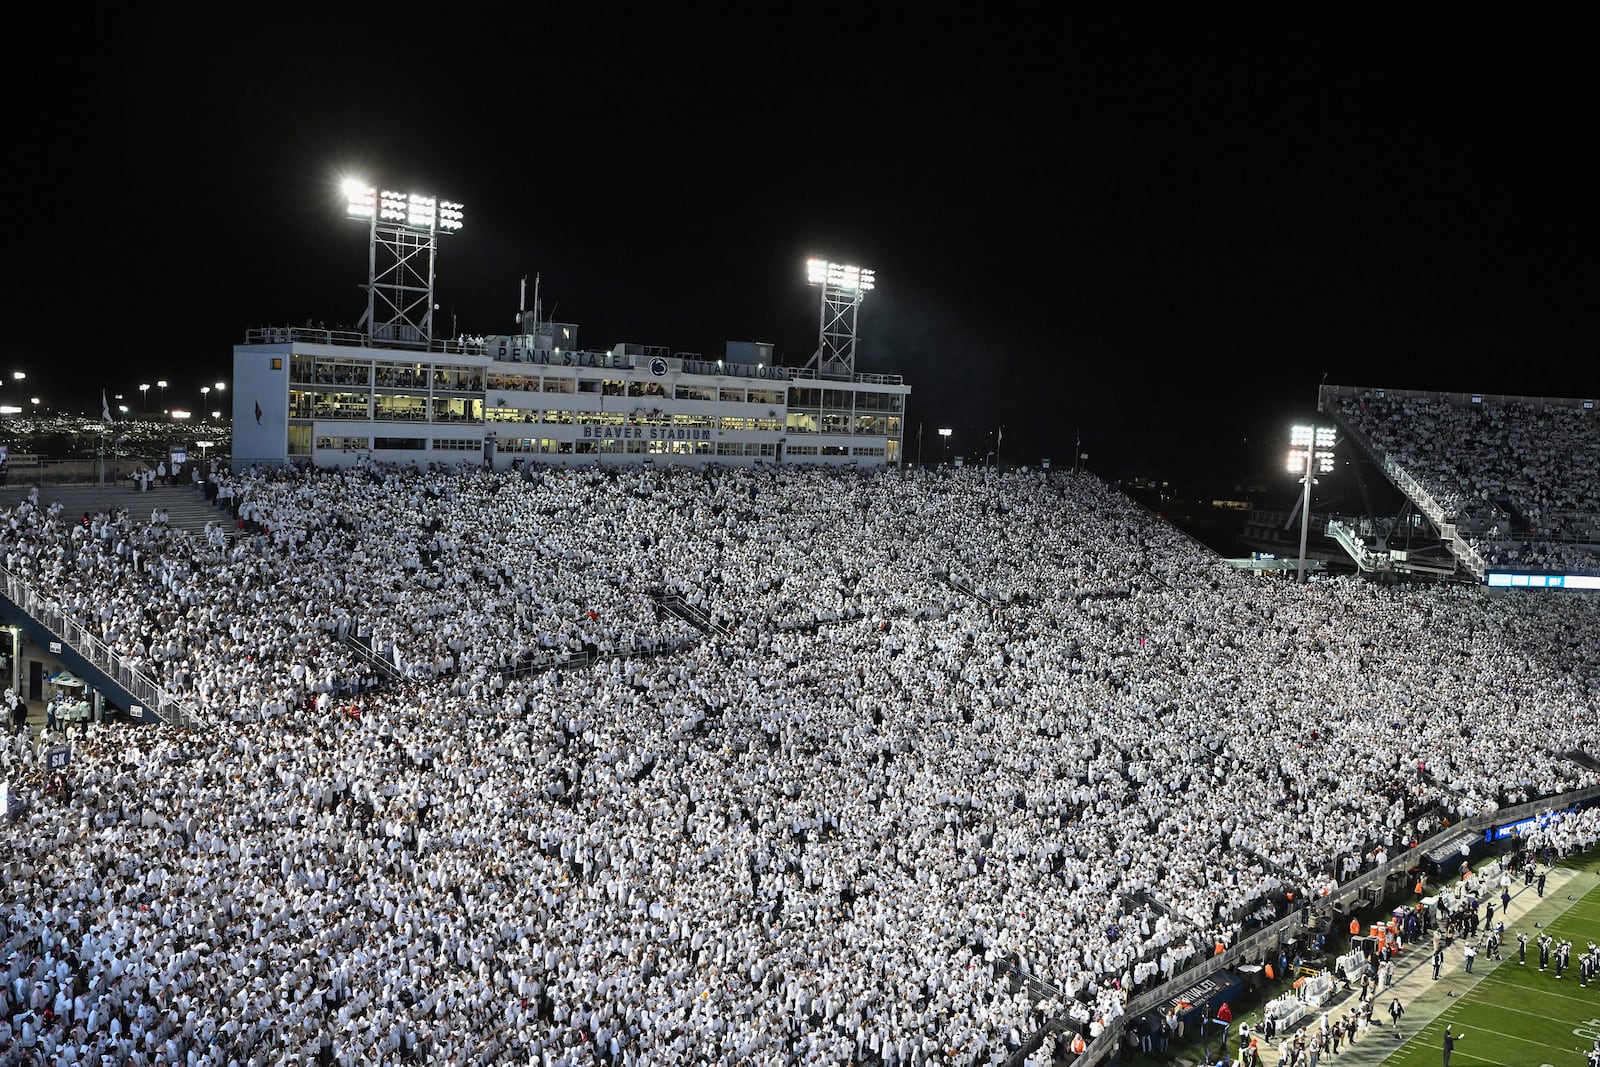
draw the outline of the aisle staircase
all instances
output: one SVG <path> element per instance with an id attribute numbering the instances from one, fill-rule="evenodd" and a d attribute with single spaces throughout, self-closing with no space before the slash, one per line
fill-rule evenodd
<path id="1" fill-rule="evenodd" d="M 171 528 L 185 530 L 203 538 L 207 522 L 220 523 L 230 536 L 235 533 L 235 524 L 230 512 L 207 502 L 199 486 L 186 484 L 179 486 L 159 486 L 143 492 L 121 485 L 94 486 L 88 485 L 39 487 L 39 505 L 46 508 L 53 502 L 60 502 L 65 515 L 77 518 L 86 513 L 92 516 L 100 512 L 114 513 L 118 509 L 125 508 L 136 523 L 149 523 L 153 508 L 164 508 L 168 514 L 168 523 Z M 11 486 L 0 490 L 0 506 L 10 511 L 29 496 L 31 488 Z"/>

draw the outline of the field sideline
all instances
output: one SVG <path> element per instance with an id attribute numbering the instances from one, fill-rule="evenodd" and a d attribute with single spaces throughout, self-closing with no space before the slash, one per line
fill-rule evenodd
<path id="1" fill-rule="evenodd" d="M 1582 985 L 1577 960 L 1591 942 L 1600 943 L 1600 879 L 1596 878 L 1592 855 L 1572 871 L 1573 877 L 1538 905 L 1562 903 L 1557 895 L 1578 897 L 1565 909 L 1535 928 L 1546 908 L 1537 906 L 1508 924 L 1502 962 L 1485 961 L 1480 954 L 1475 976 L 1462 974 L 1459 949 L 1450 952 L 1441 985 L 1450 984 L 1448 1006 L 1414 1033 L 1402 1022 L 1402 1040 L 1397 1050 L 1382 1061 L 1388 1067 L 1441 1064 L 1442 1040 L 1447 1025 L 1458 1037 L 1451 1060 L 1462 1067 L 1517 1065 L 1536 1067 L 1584 1067 L 1588 1051 L 1600 1037 L 1600 981 Z M 1572 942 L 1571 964 L 1557 980 L 1553 963 L 1542 972 L 1538 967 L 1537 940 L 1541 934 Z M 1518 964 L 1516 935 L 1521 931 L 1529 935 L 1528 963 Z M 1373 1032 L 1361 1043 L 1394 1038 L 1388 1027 Z"/>

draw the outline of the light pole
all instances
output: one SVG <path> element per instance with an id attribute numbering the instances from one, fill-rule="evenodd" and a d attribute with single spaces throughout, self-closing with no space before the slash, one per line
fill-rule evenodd
<path id="1" fill-rule="evenodd" d="M 938 430 L 939 435 L 944 439 L 944 463 L 947 467 L 949 463 L 949 455 L 950 439 L 953 433 L 953 429 L 948 427 L 943 427 Z"/>
<path id="2" fill-rule="evenodd" d="M 873 290 L 876 284 L 875 270 L 854 265 L 837 263 L 813 257 L 806 262 L 808 284 L 820 287 L 822 292 L 819 322 L 819 343 L 817 351 L 806 364 L 806 368 L 816 368 L 820 376 L 847 379 L 854 378 L 858 313 L 865 294 Z"/>
<path id="3" fill-rule="evenodd" d="M 369 229 L 367 307 L 363 321 L 369 342 L 381 338 L 413 338 L 427 347 L 433 339 L 434 314 L 438 308 L 435 293 L 437 239 L 441 236 L 458 232 L 463 226 L 463 204 L 426 195 L 378 188 L 354 177 L 342 181 L 347 217 L 365 223 Z M 382 319 L 386 308 L 394 314 Z"/>
<path id="4" fill-rule="evenodd" d="M 160 380 L 156 383 L 160 391 L 160 396 L 163 407 L 164 414 L 166 410 L 164 397 L 165 389 L 168 384 L 166 380 Z"/>
<path id="5" fill-rule="evenodd" d="M 1314 482 L 1314 472 L 1327 473 L 1333 471 L 1334 461 L 1335 428 L 1296 424 L 1291 431 L 1291 447 L 1287 456 L 1287 470 L 1302 475 L 1303 494 L 1301 504 L 1301 531 L 1297 578 L 1297 584 L 1304 584 L 1306 577 L 1306 560 L 1308 537 L 1311 487 Z"/>
<path id="6" fill-rule="evenodd" d="M 23 382 L 27 376 L 25 372 L 19 371 L 14 371 L 12 375 L 17 384 L 18 392 L 18 406 L 21 407 L 23 403 Z"/>
<path id="7" fill-rule="evenodd" d="M 142 394 L 143 406 L 144 412 L 148 415 L 148 391 L 151 386 L 147 383 L 143 383 L 138 387 Z"/>
<path id="8" fill-rule="evenodd" d="M 211 386 L 202 386 L 201 390 L 203 395 L 203 402 L 202 407 L 204 408 L 208 407 L 209 395 L 212 388 Z"/>

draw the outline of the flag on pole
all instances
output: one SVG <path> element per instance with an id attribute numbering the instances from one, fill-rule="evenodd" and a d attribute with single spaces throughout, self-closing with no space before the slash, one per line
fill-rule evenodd
<path id="1" fill-rule="evenodd" d="M 112 422 L 112 418 L 105 389 L 102 389 L 102 422 Z"/>

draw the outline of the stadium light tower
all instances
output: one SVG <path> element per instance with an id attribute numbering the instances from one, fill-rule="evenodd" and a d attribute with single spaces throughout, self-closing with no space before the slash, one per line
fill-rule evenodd
<path id="1" fill-rule="evenodd" d="M 1288 472 L 1302 474 L 1303 494 L 1301 505 L 1301 531 L 1297 578 L 1299 584 L 1305 583 L 1311 487 L 1314 482 L 1314 472 L 1327 473 L 1334 469 L 1335 428 L 1297 425 L 1291 429 L 1291 445 L 1287 458 Z"/>
<path id="2" fill-rule="evenodd" d="M 813 258 L 807 261 L 807 283 L 821 288 L 819 348 L 808 362 L 806 368 L 816 367 L 820 377 L 847 380 L 853 379 L 855 372 L 856 329 L 858 310 L 864 294 L 875 288 L 875 270 Z"/>
<path id="3" fill-rule="evenodd" d="M 953 428 L 944 427 L 938 430 L 939 435 L 944 439 L 944 463 L 948 467 L 949 459 L 949 455 L 950 439 L 953 433 Z"/>
<path id="4" fill-rule="evenodd" d="M 368 303 L 359 324 L 365 330 L 368 341 L 424 349 L 431 346 L 435 305 L 435 266 L 438 236 L 459 231 L 463 220 L 462 205 L 423 194 L 381 191 L 356 179 L 347 179 L 342 186 L 347 199 L 346 216 L 369 223 L 369 272 L 367 286 Z"/>

